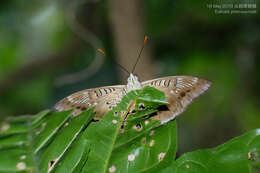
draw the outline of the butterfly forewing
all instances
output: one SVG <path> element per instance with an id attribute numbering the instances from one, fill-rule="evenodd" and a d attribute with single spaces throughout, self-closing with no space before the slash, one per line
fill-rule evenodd
<path id="1" fill-rule="evenodd" d="M 101 119 L 103 116 L 105 114 L 114 107 L 121 101 L 123 94 L 125 85 L 117 85 L 115 86 L 111 86 L 96 88 L 83 90 L 75 93 L 63 99 L 56 104 L 54 108 L 59 111 L 74 109 L 74 115 L 77 115 L 83 111 L 88 109 L 91 107 L 95 106 L 95 110 L 94 110 L 97 115 L 96 119 Z"/>
<path id="2" fill-rule="evenodd" d="M 146 81 L 142 83 L 142 86 L 151 86 L 156 88 L 164 92 L 166 96 L 166 98 L 169 104 L 167 106 L 168 110 L 160 111 L 159 111 L 157 115 L 153 117 L 152 118 L 156 120 L 160 120 L 163 124 L 171 120 L 184 111 L 187 107 L 192 101 L 194 99 L 204 92 L 210 87 L 211 83 L 210 81 L 203 79 L 195 77 L 189 76 L 171 76 L 169 77 L 159 78 L 157 79 Z"/>

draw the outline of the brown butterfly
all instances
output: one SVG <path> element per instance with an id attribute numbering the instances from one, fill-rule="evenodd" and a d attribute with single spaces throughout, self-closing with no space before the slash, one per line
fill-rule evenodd
<path id="1" fill-rule="evenodd" d="M 162 124 L 167 122 L 173 119 L 178 115 L 183 112 L 192 101 L 197 97 L 203 93 L 211 86 L 211 82 L 207 80 L 200 78 L 189 76 L 172 76 L 166 77 L 140 82 L 136 76 L 131 73 L 128 79 L 127 85 L 120 85 L 110 86 L 88 89 L 81 91 L 75 93 L 63 99 L 56 104 L 55 107 L 56 110 L 61 111 L 70 109 L 74 109 L 74 115 L 77 115 L 83 111 L 91 107 L 95 106 L 94 112 L 99 116 L 94 119 L 99 120 L 110 110 L 111 110 L 120 102 L 124 95 L 133 90 L 140 89 L 146 86 L 150 86 L 160 90 L 165 93 L 167 101 L 168 101 L 167 110 L 159 111 L 152 119 L 156 120 L 160 120 Z M 145 36 L 144 44 L 139 54 L 137 61 L 139 60 L 141 52 L 142 51 L 147 39 Z M 99 50 L 103 55 L 104 51 Z M 132 71 L 134 71 L 135 65 L 134 67 Z"/>
<path id="2" fill-rule="evenodd" d="M 207 80 L 195 77 L 189 76 L 172 76 L 166 77 L 145 81 L 140 83 L 136 75 L 130 74 L 127 85 L 119 85 L 88 89 L 81 91 L 75 93 L 65 98 L 56 104 L 55 107 L 58 111 L 68 110 L 74 108 L 74 114 L 76 115 L 85 110 L 91 108 L 89 107 L 95 106 L 94 111 L 101 116 L 95 119 L 100 119 L 110 110 L 111 110 L 121 101 L 122 97 L 132 90 L 140 89 L 146 86 L 150 86 L 160 90 L 165 93 L 168 104 L 168 110 L 159 112 L 153 119 L 162 121 L 160 123 L 165 123 L 173 119 L 178 115 L 183 112 L 192 101 L 197 97 L 204 92 L 211 86 L 211 82 Z"/>

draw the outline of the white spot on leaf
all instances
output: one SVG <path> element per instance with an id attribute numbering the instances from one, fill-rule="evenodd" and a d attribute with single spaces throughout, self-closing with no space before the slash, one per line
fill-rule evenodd
<path id="1" fill-rule="evenodd" d="M 128 161 L 132 162 L 133 161 L 135 160 L 135 155 L 134 154 L 130 154 L 129 156 L 128 154 Z"/>
<path id="2" fill-rule="evenodd" d="M 149 134 L 149 136 L 152 136 L 155 132 L 155 130 L 151 130 Z"/>
<path id="3" fill-rule="evenodd" d="M 42 125 L 42 127 L 45 127 L 47 123 L 45 122 L 43 122 Z"/>
<path id="4" fill-rule="evenodd" d="M 252 157 L 251 152 L 248 152 L 247 157 L 248 155 L 248 159 L 249 161 Z"/>
<path id="5" fill-rule="evenodd" d="M 188 164 L 184 165 L 187 167 L 185 168 L 190 168 L 190 165 Z"/>
<path id="6" fill-rule="evenodd" d="M 116 120 L 112 120 L 112 122 L 113 124 L 117 124 L 118 121 Z"/>
<path id="7" fill-rule="evenodd" d="M 121 135 L 122 134 L 126 131 L 122 128 L 120 130 Z"/>
<path id="8" fill-rule="evenodd" d="M 133 128 L 134 129 L 137 131 L 141 131 L 142 129 L 142 125 L 138 123 L 139 124 L 134 125 Z"/>
<path id="9" fill-rule="evenodd" d="M 118 116 L 118 112 L 116 110 L 114 113 L 114 116 Z"/>
<path id="10" fill-rule="evenodd" d="M 149 124 L 149 120 L 146 120 L 145 123 L 145 125 L 148 125 Z"/>
<path id="11" fill-rule="evenodd" d="M 149 144 L 150 147 L 154 146 L 155 141 L 153 140 L 151 140 Z"/>
<path id="12" fill-rule="evenodd" d="M 114 173 L 116 170 L 116 168 L 113 164 L 109 169 L 109 173 Z"/>
<path id="13" fill-rule="evenodd" d="M 16 168 L 20 171 L 27 169 L 26 168 L 26 164 L 23 162 L 19 162 L 16 166 Z"/>
<path id="14" fill-rule="evenodd" d="M 41 128 L 36 130 L 35 133 L 37 135 L 41 133 L 45 128 L 47 124 L 48 123 L 44 122 L 41 124 Z"/>
<path id="15" fill-rule="evenodd" d="M 21 161 L 22 160 L 26 159 L 26 155 L 21 155 L 23 156 L 20 156 Z"/>
<path id="16" fill-rule="evenodd" d="M 159 163 L 160 162 L 164 159 L 164 158 L 166 154 L 165 152 L 161 152 L 158 156 Z"/>

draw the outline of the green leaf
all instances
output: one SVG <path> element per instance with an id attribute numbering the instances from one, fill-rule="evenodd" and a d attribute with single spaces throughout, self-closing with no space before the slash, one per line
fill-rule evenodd
<path id="1" fill-rule="evenodd" d="M 48 111 L 44 111 L 33 117 L 30 116 L 17 118 L 12 118 L 1 124 L 0 145 L 0 172 L 8 173 L 9 172 L 50 172 L 54 167 L 57 172 L 64 169 L 71 170 L 81 163 L 81 168 L 83 165 L 80 160 L 85 159 L 86 151 L 88 151 L 87 147 L 89 144 L 85 138 L 77 136 L 82 136 L 81 131 L 85 129 L 94 116 L 93 109 L 91 109 L 71 119 L 71 111 L 58 112 Z M 68 161 L 75 164 L 65 164 L 69 162 Z M 59 165 L 56 169 L 55 165 Z M 63 165 L 61 169 L 59 168 Z M 64 166 L 64 164 L 68 165 Z"/>
<path id="2" fill-rule="evenodd" d="M 8 173 L 11 172 L 24 171 L 28 171 L 32 170 L 33 164 L 32 157 L 28 156 L 28 149 L 24 147 L 20 147 L 18 148 L 12 148 L 8 149 L 0 150 L 0 172 Z"/>
<path id="3" fill-rule="evenodd" d="M 110 167 L 114 165 L 119 171 L 124 172 L 158 172 L 162 168 L 168 165 L 172 161 L 176 154 L 177 148 L 177 128 L 176 121 L 171 121 L 171 122 L 163 126 L 158 127 L 141 135 L 137 138 L 114 149 L 112 155 L 111 159 L 109 163 Z M 135 156 L 133 161 L 129 161 L 131 158 L 131 156 Z"/>
<path id="4" fill-rule="evenodd" d="M 56 112 L 48 110 L 41 112 L 34 116 L 27 116 L 16 118 L 10 118 L 1 124 L 0 129 L 0 172 L 8 173 L 15 172 L 58 173 L 87 173 L 124 172 L 129 173 L 186 172 L 204 172 L 209 173 L 222 172 L 226 173 L 237 172 L 259 172 L 260 166 L 260 129 L 249 132 L 213 149 L 200 150 L 185 154 L 175 161 L 177 146 L 177 125 L 175 120 L 162 125 L 159 120 L 158 122 L 149 118 L 158 111 L 158 107 L 167 103 L 164 93 L 151 87 L 145 87 L 144 89 L 129 92 L 114 109 L 110 111 L 98 122 L 91 121 L 95 115 L 92 108 L 74 117 L 72 115 L 72 110 L 61 112 Z"/>
<path id="5" fill-rule="evenodd" d="M 69 118 L 72 112 L 73 111 L 67 111 L 65 112 L 53 112 L 51 116 L 49 115 L 45 116 L 41 121 L 39 124 L 36 122 L 37 125 L 35 129 L 35 134 L 36 134 L 34 146 L 35 150 L 34 148 L 35 153 L 39 151 L 53 136 L 57 133 L 59 129 Z M 46 127 L 47 125 L 47 129 Z"/>
<path id="6" fill-rule="evenodd" d="M 75 144 L 74 142 L 69 151 L 65 153 L 65 156 L 60 162 L 55 169 L 55 171 L 56 173 L 73 172 L 80 172 L 80 171 L 84 164 L 88 156 L 89 151 L 91 146 L 87 139 L 84 138 L 82 134 L 81 134 L 79 138 L 76 139 Z"/>
<path id="7" fill-rule="evenodd" d="M 234 173 L 232 172 L 241 173 L 251 173 L 255 172 L 255 173 L 260 171 L 260 129 L 256 129 L 249 132 L 241 136 L 235 138 L 215 148 L 203 150 L 200 150 L 184 154 L 179 158 L 169 167 L 162 171 L 164 173 L 185 173 L 196 172 L 205 173 L 203 172 L 210 173 Z"/>
<path id="8" fill-rule="evenodd" d="M 121 103 L 106 115 L 105 115 L 103 119 L 97 123 L 92 123 L 86 130 L 86 138 L 92 143 L 88 159 L 82 171 L 83 172 L 113 172 L 114 169 L 119 172 L 141 172 L 150 170 L 156 168 L 170 160 L 175 156 L 177 148 L 177 133 L 176 122 L 173 121 L 165 126 L 156 127 L 161 123 L 158 121 L 154 121 L 145 116 L 157 111 L 156 108 L 167 103 L 164 93 L 150 87 L 146 87 L 140 91 L 133 91 L 129 93 L 122 99 Z M 149 110 L 139 110 L 139 104 L 142 103 L 145 108 L 149 108 Z M 128 116 L 129 118 L 126 125 L 121 119 Z M 136 112 L 128 114 L 132 109 L 131 105 L 136 105 L 134 107 Z M 132 116 L 136 118 L 131 118 Z"/>
<path id="9" fill-rule="evenodd" d="M 167 100 L 166 99 L 165 94 L 163 92 L 159 92 L 154 88 L 150 87 L 146 87 L 141 90 L 139 95 L 136 101 L 136 109 L 142 102 L 145 106 L 145 108 L 156 108 L 162 105 L 168 104 Z"/>
<path id="10" fill-rule="evenodd" d="M 48 110 L 41 112 L 34 116 L 27 116 L 16 118 L 11 118 L 0 125 L 0 172 L 37 172 L 41 173 L 50 172 L 60 173 L 67 172 L 75 173 L 82 172 L 107 172 L 111 166 L 116 165 L 118 171 L 137 172 L 143 172 L 158 169 L 158 170 L 175 156 L 177 147 L 177 133 L 176 122 L 174 121 L 164 126 L 159 126 L 160 122 L 149 119 L 149 115 L 156 112 L 158 107 L 163 104 L 167 104 L 164 94 L 158 90 L 150 87 L 146 87 L 142 90 L 138 90 L 128 93 L 122 100 L 120 104 L 111 111 L 107 113 L 101 121 L 97 122 L 91 122 L 94 115 L 93 108 L 82 113 L 75 117 L 71 116 L 72 110 L 61 112 L 56 112 Z M 134 161 L 130 159 L 131 154 L 135 154 Z M 141 103 L 145 108 L 139 108 L 138 103 Z M 143 159 L 148 161 L 142 165 Z"/>
<path id="11" fill-rule="evenodd" d="M 19 134 L 28 132 L 28 127 L 27 129 L 28 121 L 30 121 L 30 119 L 25 119 L 24 117 L 20 117 L 15 119 L 12 118 L 7 120 L 7 121 L 0 124 L 0 136 L 7 136 L 13 134 Z"/>
<path id="12" fill-rule="evenodd" d="M 49 144 L 47 148 L 43 149 L 40 154 L 39 165 L 40 169 L 42 172 L 46 172 L 52 170 L 59 161 L 65 152 L 66 152 L 73 142 L 77 137 L 80 132 L 84 127 L 92 118 L 91 116 L 86 117 L 81 115 L 74 118 L 63 127 L 57 134 L 54 140 Z M 94 109 L 89 110 L 92 112 L 93 110 Z M 85 145 L 84 141 L 82 141 L 84 144 L 82 145 Z M 66 119 L 67 117 L 63 118 Z"/>

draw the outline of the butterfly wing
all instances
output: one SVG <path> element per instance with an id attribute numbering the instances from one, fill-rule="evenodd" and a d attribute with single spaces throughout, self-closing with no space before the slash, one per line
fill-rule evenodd
<path id="1" fill-rule="evenodd" d="M 74 109 L 74 116 L 78 115 L 80 113 L 85 110 L 89 109 L 91 107 L 95 106 L 94 110 L 97 115 L 96 119 L 98 120 L 102 118 L 105 114 L 119 103 L 123 96 L 124 91 L 125 93 L 124 85 L 117 85 L 115 86 L 111 86 L 96 88 L 88 89 L 77 92 L 67 97 L 66 97 L 57 103 L 54 107 L 56 110 L 61 111 L 72 109 Z"/>
<path id="2" fill-rule="evenodd" d="M 161 111 L 160 110 L 156 116 L 152 117 L 152 119 L 159 120 L 162 122 L 160 123 L 165 123 L 171 120 L 184 111 L 191 102 L 197 97 L 203 93 L 211 86 L 211 82 L 207 80 L 195 77 L 189 76 L 172 76 L 168 77 L 165 77 L 151 80 L 142 82 L 142 87 L 149 86 L 154 87 L 164 92 L 166 96 L 166 98 L 169 104 L 167 106 L 168 110 Z"/>

